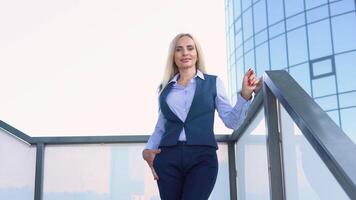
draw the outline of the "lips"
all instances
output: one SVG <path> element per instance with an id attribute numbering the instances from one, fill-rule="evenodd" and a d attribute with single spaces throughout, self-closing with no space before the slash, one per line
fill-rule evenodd
<path id="1" fill-rule="evenodd" d="M 184 58 L 184 59 L 179 60 L 184 63 L 187 62 L 188 62 L 192 59 L 188 58 Z"/>

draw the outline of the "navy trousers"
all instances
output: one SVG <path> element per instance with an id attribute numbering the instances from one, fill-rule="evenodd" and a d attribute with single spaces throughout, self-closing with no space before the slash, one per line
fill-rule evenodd
<path id="1" fill-rule="evenodd" d="M 176 146 L 168 147 L 161 147 L 161 153 L 157 154 L 154 160 L 153 165 L 159 177 L 158 184 L 161 200 L 207 200 L 215 184 L 218 170 L 218 164 L 216 151 L 216 147 L 204 146 L 188 145 L 184 142 L 179 142 Z"/>

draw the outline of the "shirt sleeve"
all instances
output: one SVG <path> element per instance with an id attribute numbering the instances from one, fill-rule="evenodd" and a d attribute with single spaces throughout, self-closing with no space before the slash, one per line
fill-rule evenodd
<path id="1" fill-rule="evenodd" d="M 226 127 L 235 130 L 237 130 L 243 122 L 246 117 L 246 112 L 251 104 L 251 100 L 248 101 L 243 98 L 240 93 L 239 93 L 237 97 L 237 101 L 234 107 L 232 107 L 227 97 L 225 90 L 225 88 L 221 79 L 217 77 L 216 82 L 217 94 L 215 100 L 215 105 L 220 118 L 221 118 Z"/>
<path id="2" fill-rule="evenodd" d="M 145 149 L 158 149 L 162 136 L 165 130 L 164 126 L 166 122 L 166 119 L 163 114 L 159 110 L 159 114 L 158 118 L 154 131 L 150 137 L 145 147 Z"/>

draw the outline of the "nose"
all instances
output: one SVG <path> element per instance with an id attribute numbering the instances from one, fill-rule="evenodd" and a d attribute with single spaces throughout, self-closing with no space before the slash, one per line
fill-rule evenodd
<path id="1" fill-rule="evenodd" d="M 182 55 L 187 55 L 188 54 L 188 50 L 184 48 L 182 52 L 184 54 Z"/>

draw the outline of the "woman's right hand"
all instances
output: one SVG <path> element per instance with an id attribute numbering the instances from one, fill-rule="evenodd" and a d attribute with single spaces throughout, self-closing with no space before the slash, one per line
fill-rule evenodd
<path id="1" fill-rule="evenodd" d="M 159 178 L 153 166 L 153 162 L 157 153 L 158 155 L 161 151 L 160 149 L 156 149 L 150 150 L 151 149 L 146 149 L 144 150 L 143 150 L 142 154 L 143 158 L 147 163 L 151 169 L 154 179 L 154 180 L 158 180 Z"/>

